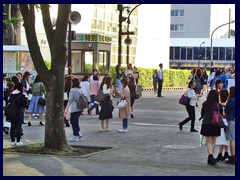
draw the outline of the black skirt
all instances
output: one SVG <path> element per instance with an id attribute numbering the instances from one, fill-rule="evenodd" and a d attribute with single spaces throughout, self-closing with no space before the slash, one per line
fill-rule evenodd
<path id="1" fill-rule="evenodd" d="M 113 108 L 112 101 L 110 99 L 108 100 L 104 103 L 99 104 L 101 105 L 101 109 L 99 115 L 99 120 L 111 119 L 113 118 L 112 114 Z"/>
<path id="2" fill-rule="evenodd" d="M 220 128 L 217 127 L 210 124 L 202 124 L 201 129 L 200 135 L 201 133 L 201 135 L 209 137 L 210 136 L 220 136 L 221 134 Z"/>

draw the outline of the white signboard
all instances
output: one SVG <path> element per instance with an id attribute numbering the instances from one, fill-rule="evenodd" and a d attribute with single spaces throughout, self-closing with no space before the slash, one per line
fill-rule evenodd
<path id="1" fill-rule="evenodd" d="M 228 79 L 228 83 L 227 81 L 228 85 L 227 88 L 229 92 L 231 86 L 235 86 L 235 79 Z"/>

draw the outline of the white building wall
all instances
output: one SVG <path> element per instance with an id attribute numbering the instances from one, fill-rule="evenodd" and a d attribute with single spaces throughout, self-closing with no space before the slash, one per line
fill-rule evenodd
<path id="1" fill-rule="evenodd" d="M 135 64 L 138 67 L 145 67 L 158 68 L 160 63 L 163 63 L 164 68 L 169 68 L 169 51 L 170 33 L 169 29 L 170 25 L 170 4 L 144 4 L 138 7 L 138 33 L 137 48 Z"/>

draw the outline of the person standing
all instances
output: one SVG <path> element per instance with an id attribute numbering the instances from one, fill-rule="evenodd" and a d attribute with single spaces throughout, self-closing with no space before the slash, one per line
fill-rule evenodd
<path id="1" fill-rule="evenodd" d="M 231 155 L 226 162 L 226 163 L 231 164 L 235 164 L 235 87 L 233 86 L 231 87 L 230 88 L 229 95 L 225 110 L 227 122 L 228 122 L 228 126 L 226 128 L 226 138 L 229 142 L 230 140 L 230 149 Z"/>
<path id="2" fill-rule="evenodd" d="M 72 77 L 70 76 L 66 76 L 65 80 L 64 93 L 68 94 L 67 95 L 66 99 L 64 99 L 64 108 L 65 110 L 68 102 L 69 96 L 69 94 L 71 89 L 72 81 Z M 70 127 L 68 116 L 64 116 L 64 122 L 66 126 L 66 127 Z"/>
<path id="3" fill-rule="evenodd" d="M 121 81 L 122 75 L 123 73 L 119 64 L 117 65 L 116 66 L 116 70 L 115 68 L 116 74 L 116 82 L 118 90 L 121 91 L 122 90 Z"/>
<path id="4" fill-rule="evenodd" d="M 160 69 L 158 71 L 158 96 L 156 97 L 163 97 L 162 94 L 162 86 L 164 79 L 163 75 L 163 71 L 162 67 L 163 69 L 163 65 L 161 62 L 159 65 Z"/>
<path id="5" fill-rule="evenodd" d="M 134 118 L 133 112 L 134 108 L 133 106 L 135 101 L 136 93 L 136 86 L 135 79 L 132 77 L 131 76 L 128 80 L 128 87 L 130 91 L 130 98 L 131 112 L 131 118 Z"/>
<path id="6" fill-rule="evenodd" d="M 97 69 L 93 69 L 92 74 L 90 77 L 90 82 L 91 84 L 94 80 L 93 81 L 93 76 L 96 75 L 98 76 L 98 70 Z"/>
<path id="7" fill-rule="evenodd" d="M 195 109 L 196 103 L 199 98 L 200 97 L 201 97 L 200 95 L 196 95 L 195 91 L 194 90 L 194 89 L 196 85 L 195 81 L 193 81 L 191 80 L 188 85 L 188 87 L 186 91 L 186 96 L 191 99 L 190 100 L 188 105 L 186 105 L 186 109 L 188 113 L 189 117 L 184 120 L 183 121 L 179 123 L 179 128 L 182 132 L 183 125 L 190 121 L 191 119 L 191 127 L 190 132 L 199 132 L 194 128 L 195 122 Z"/>
<path id="8" fill-rule="evenodd" d="M 8 99 L 10 90 L 7 83 L 7 75 L 5 74 L 3 74 L 3 99 L 5 102 L 5 107 L 8 103 Z"/>
<path id="9" fill-rule="evenodd" d="M 31 126 L 32 116 L 33 112 L 35 114 L 41 114 L 41 116 L 39 124 L 41 126 L 43 126 L 44 118 L 44 114 L 46 110 L 46 106 L 41 106 L 43 105 L 38 104 L 39 99 L 44 97 L 42 96 L 45 95 L 46 95 L 45 87 L 40 77 L 40 75 L 37 75 L 34 82 L 32 86 L 32 97 L 29 105 L 28 108 L 27 112 L 29 113 L 29 119 L 28 126 Z"/>
<path id="10" fill-rule="evenodd" d="M 117 131 L 120 133 L 126 133 L 128 132 L 127 127 L 128 129 L 128 119 L 129 119 L 131 114 L 130 97 L 130 88 L 129 90 L 127 79 L 123 78 L 125 79 L 122 79 L 121 81 L 123 88 L 121 92 L 117 90 L 116 91 L 117 95 L 118 93 L 121 99 L 125 99 L 127 102 L 127 106 L 124 108 L 119 108 L 119 116 L 122 120 L 123 118 L 123 128 Z"/>
<path id="11" fill-rule="evenodd" d="M 158 77 L 157 70 L 154 70 L 154 74 L 152 75 L 153 81 L 154 93 L 158 92 L 157 91 L 157 89 Z"/>
<path id="12" fill-rule="evenodd" d="M 95 102 L 94 98 L 97 94 L 100 87 L 99 77 L 96 75 L 94 75 L 93 78 L 94 81 L 90 83 L 90 92 L 91 106 L 89 110 L 88 108 L 88 114 L 91 115 L 91 112 L 95 107 L 96 111 L 96 115 L 99 115 L 99 105 Z"/>
<path id="13" fill-rule="evenodd" d="M 18 82 L 14 85 L 14 90 L 11 92 L 9 101 L 11 104 L 11 101 L 15 101 L 17 109 L 17 113 L 15 118 L 11 121 L 10 135 L 11 141 L 11 145 L 14 146 L 20 146 L 24 144 L 20 141 L 22 133 L 22 125 L 24 116 L 23 115 L 24 108 L 27 106 L 27 100 L 23 94 L 23 87 L 22 83 Z"/>
<path id="14" fill-rule="evenodd" d="M 89 79 L 88 75 L 85 75 L 83 78 L 81 83 L 80 84 L 81 90 L 82 90 L 84 95 L 88 101 L 87 108 L 88 111 L 90 109 L 89 105 L 90 107 L 90 86 Z"/>
<path id="15" fill-rule="evenodd" d="M 219 110 L 221 114 L 223 114 L 223 110 L 221 105 L 217 102 L 219 102 L 219 96 L 217 91 L 215 90 L 211 90 L 208 95 L 207 98 L 207 100 L 203 103 L 201 112 L 203 117 L 202 125 L 201 126 L 201 130 L 200 134 L 206 137 L 207 146 L 208 154 L 209 154 L 208 157 L 207 163 L 211 165 L 215 165 L 217 162 L 213 155 L 214 155 L 215 146 L 217 137 L 220 136 L 220 128 L 216 126 L 212 125 L 212 121 L 213 113 L 214 110 L 217 110 L 217 105 L 219 105 L 218 110 Z"/>
<path id="16" fill-rule="evenodd" d="M 103 94 L 105 94 L 109 95 L 106 101 L 102 103 L 100 103 L 101 107 L 100 113 L 99 116 L 99 120 L 101 120 L 101 126 L 100 130 L 101 132 L 106 131 L 110 131 L 109 126 L 109 119 L 112 119 L 113 116 L 112 115 L 113 108 L 112 101 L 113 96 L 112 83 L 112 78 L 107 76 L 105 84 L 104 81 L 99 88 L 103 91 Z M 106 121 L 106 126 L 104 125 L 104 121 Z"/>
<path id="17" fill-rule="evenodd" d="M 201 69 L 197 69 L 195 77 L 196 87 L 195 85 L 195 90 L 196 94 L 200 94 L 202 90 L 203 87 L 202 86 L 204 82 L 204 80 L 202 76 L 202 72 Z"/>
<path id="18" fill-rule="evenodd" d="M 82 110 L 77 108 L 77 103 L 81 95 L 83 95 L 83 91 L 80 88 L 80 83 L 78 78 L 74 78 L 72 81 L 72 87 L 70 91 L 69 96 L 68 103 L 65 109 L 64 114 L 66 117 L 70 112 L 70 120 L 72 127 L 73 133 L 73 137 L 68 140 L 71 142 L 78 142 L 82 136 L 80 129 L 79 122 L 79 118 L 82 112 Z"/>
<path id="19" fill-rule="evenodd" d="M 129 63 L 126 70 L 125 70 L 124 74 L 126 78 L 132 77 L 133 73 L 133 70 L 132 65 L 133 64 Z"/>

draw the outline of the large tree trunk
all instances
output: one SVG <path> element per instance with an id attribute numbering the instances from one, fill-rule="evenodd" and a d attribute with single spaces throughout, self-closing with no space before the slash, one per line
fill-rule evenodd
<path id="1" fill-rule="evenodd" d="M 19 7 L 19 5 L 17 4 L 12 4 L 12 8 L 11 9 L 12 13 L 12 17 L 15 17 L 19 19 L 19 22 L 16 24 L 14 24 L 14 45 L 21 45 L 21 20 L 20 22 L 21 17 L 21 13 Z"/>
<path id="2" fill-rule="evenodd" d="M 57 30 L 53 31 L 49 10 L 49 5 L 45 4 L 41 5 L 41 9 L 42 13 L 44 26 L 49 44 L 50 49 L 51 53 L 51 70 L 49 71 L 46 66 L 43 59 L 37 39 L 35 28 L 35 16 L 34 5 L 20 4 L 20 8 L 24 21 L 24 26 L 26 31 L 26 35 L 29 48 L 33 61 L 35 67 L 37 72 L 41 77 L 46 88 L 47 94 L 46 92 L 47 111 L 46 115 L 45 132 L 45 147 L 47 148 L 60 150 L 69 147 L 66 138 L 64 127 L 63 97 L 64 87 L 64 69 L 66 61 L 66 47 L 65 43 L 67 26 L 68 22 L 68 15 L 71 10 L 71 5 L 63 4 L 65 5 L 59 5 L 59 8 L 56 29 Z"/>
<path id="3" fill-rule="evenodd" d="M 12 23 L 8 23 L 10 24 L 4 24 L 4 38 L 3 36 L 4 41 L 3 44 L 6 45 L 14 45 L 14 27 Z M 4 13 L 5 11 L 6 15 L 4 15 L 4 20 L 11 20 L 12 15 L 11 14 L 11 4 L 5 4 L 4 7 Z"/>

